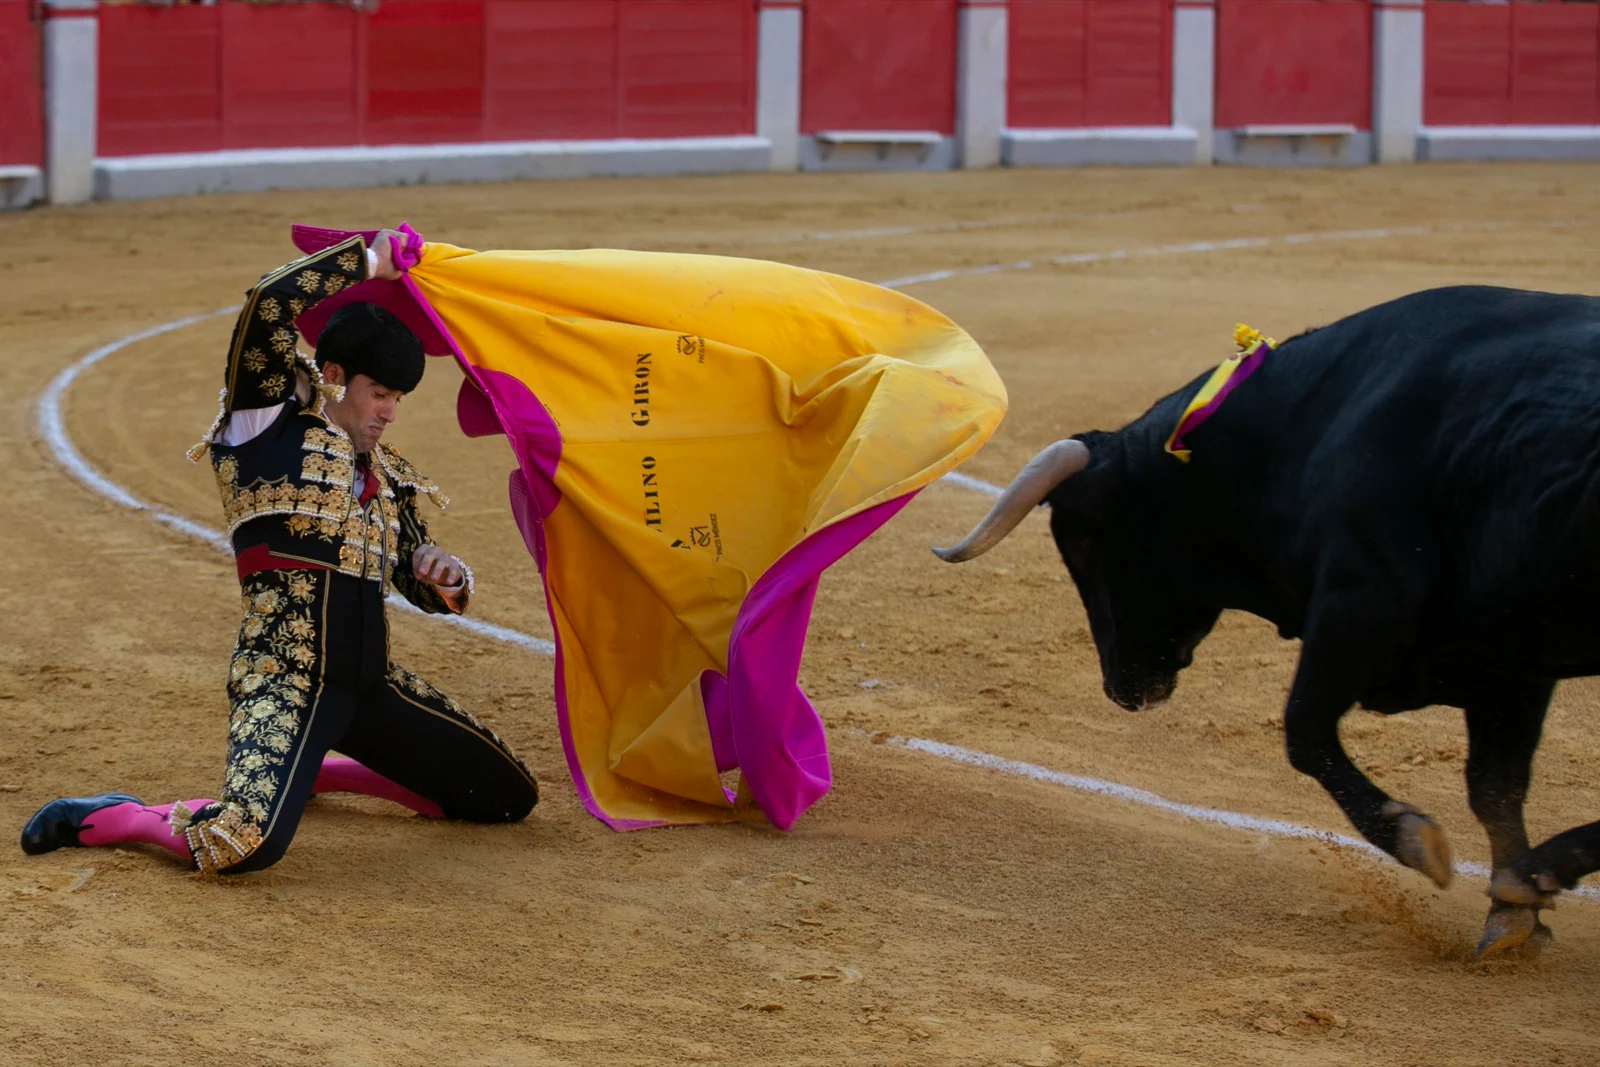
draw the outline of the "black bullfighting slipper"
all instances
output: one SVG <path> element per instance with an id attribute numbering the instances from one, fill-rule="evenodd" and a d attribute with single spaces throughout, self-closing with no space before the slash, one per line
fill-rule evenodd
<path id="1" fill-rule="evenodd" d="M 31 855 L 47 853 L 63 847 L 81 847 L 77 836 L 85 820 L 97 811 L 113 805 L 130 802 L 137 804 L 142 803 L 138 798 L 122 793 L 106 793 L 90 797 L 57 799 L 43 806 L 28 820 L 21 833 L 20 843 L 23 851 Z"/>

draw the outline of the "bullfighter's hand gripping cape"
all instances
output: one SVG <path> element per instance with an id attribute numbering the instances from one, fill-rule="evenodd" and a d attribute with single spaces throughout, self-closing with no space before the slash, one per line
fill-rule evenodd
<path id="1" fill-rule="evenodd" d="M 978 450 L 1004 417 L 1004 385 L 975 341 L 949 319 L 908 296 L 856 280 L 774 263 L 721 257 L 608 250 L 476 252 L 422 240 L 405 227 L 409 243 L 395 251 L 400 281 L 371 280 L 321 303 L 298 322 L 313 343 L 330 313 L 355 299 L 387 305 L 418 333 L 429 353 L 453 355 L 466 376 L 458 400 L 458 419 L 467 435 L 505 433 L 518 464 L 510 479 L 511 510 L 541 573 L 556 640 L 555 694 L 567 763 L 586 808 L 613 828 L 734 821 L 753 803 L 772 824 L 786 829 L 830 787 L 823 725 L 796 682 L 817 577 L 932 482 Z M 309 253 L 345 238 L 346 232 L 295 227 L 296 244 Z M 721 773 L 740 770 L 739 790 L 725 789 Z"/>

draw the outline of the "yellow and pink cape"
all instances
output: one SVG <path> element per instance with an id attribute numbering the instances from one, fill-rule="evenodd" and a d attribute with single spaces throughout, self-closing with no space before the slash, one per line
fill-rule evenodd
<path id="1" fill-rule="evenodd" d="M 972 455 L 996 429 L 1007 405 L 1003 384 L 974 340 L 949 319 L 910 297 L 857 280 L 774 263 L 719 257 L 606 250 L 476 252 L 422 240 L 408 231 L 400 282 L 370 281 L 317 306 L 299 324 L 312 341 L 331 312 L 351 300 L 373 300 L 393 309 L 421 336 L 430 354 L 453 354 L 465 376 L 457 411 L 467 434 L 505 433 L 519 465 L 511 476 L 512 511 L 541 573 L 557 646 L 555 693 L 568 766 L 587 809 L 613 827 L 719 822 L 740 818 L 740 793 L 783 829 L 829 789 L 830 775 L 823 726 L 795 680 L 819 573 L 897 512 L 915 493 Z M 296 226 L 295 241 L 309 253 L 349 234 Z M 740 770 L 738 793 L 724 787 L 723 773 Z"/>

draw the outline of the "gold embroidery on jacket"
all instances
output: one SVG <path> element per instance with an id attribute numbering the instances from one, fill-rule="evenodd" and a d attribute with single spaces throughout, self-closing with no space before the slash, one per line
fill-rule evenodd
<path id="1" fill-rule="evenodd" d="M 297 271 L 303 271 L 293 282 L 308 294 L 316 292 L 320 284 L 320 277 L 316 271 L 304 269 L 313 256 L 305 254 L 266 276 L 253 288 L 246 305 L 247 311 L 265 296 L 264 290 L 273 283 Z M 231 407 L 225 400 L 236 392 L 238 371 L 241 364 L 239 350 L 248 331 L 236 329 L 236 336 L 229 352 L 227 377 L 223 391 L 224 401 L 224 414 Z M 346 250 L 365 249 L 365 238 L 357 235 L 317 255 L 321 256 Z M 290 318 L 298 318 L 310 303 L 300 298 L 292 298 L 290 302 Z M 196 461 L 201 450 L 197 445 L 191 458 Z M 209 443 L 209 436 L 202 443 Z"/>
<path id="2" fill-rule="evenodd" d="M 414 490 L 425 495 L 441 510 L 447 508 L 450 502 L 437 485 L 420 472 L 416 467 L 389 446 L 380 442 L 374 450 L 375 466 L 381 466 L 390 481 L 396 485 Z"/>
<path id="3" fill-rule="evenodd" d="M 285 527 L 297 537 L 318 539 L 326 543 L 339 542 L 338 569 L 344 573 L 388 583 L 396 564 L 401 531 L 399 504 L 392 483 L 391 465 L 395 460 L 414 475 L 414 469 L 394 452 L 380 453 L 378 462 L 370 464 L 368 476 L 375 481 L 376 491 L 370 503 L 361 506 L 354 493 L 355 456 L 348 436 L 330 425 L 307 427 L 302 440 L 302 463 L 298 485 L 285 476 L 271 481 L 259 480 L 240 487 L 237 458 L 227 454 L 216 459 L 214 466 L 224 510 L 227 536 L 231 537 L 244 523 L 265 516 L 286 516 Z"/>

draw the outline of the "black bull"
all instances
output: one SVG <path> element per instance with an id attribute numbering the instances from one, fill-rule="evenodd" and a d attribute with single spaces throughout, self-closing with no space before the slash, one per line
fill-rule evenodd
<path id="1" fill-rule="evenodd" d="M 1443 886 L 1451 876 L 1448 842 L 1431 818 L 1382 790 L 1354 765 L 1339 742 L 1338 722 L 1354 703 L 1387 714 L 1440 703 L 1464 709 L 1469 736 L 1466 780 L 1471 808 L 1488 833 L 1493 862 L 1492 901 L 1480 951 L 1539 946 L 1549 938 L 1538 912 L 1600 865 L 1600 822 L 1574 828 L 1530 848 L 1522 811 L 1547 706 L 1558 679 L 1600 674 L 1600 298 L 1457 286 L 1410 295 L 1287 340 L 1186 439 L 1193 459 L 1182 464 L 1163 445 L 1205 378 L 1189 383 L 1120 431 L 1081 433 L 1041 451 L 964 543 L 938 554 L 956 563 L 988 550 L 1038 504 L 1051 505 L 1051 533 L 1082 597 L 1097 645 L 1107 696 L 1130 711 L 1163 700 L 1224 609 L 1249 611 L 1303 642 L 1283 724 L 1290 764 L 1319 781 L 1366 839 Z"/>

